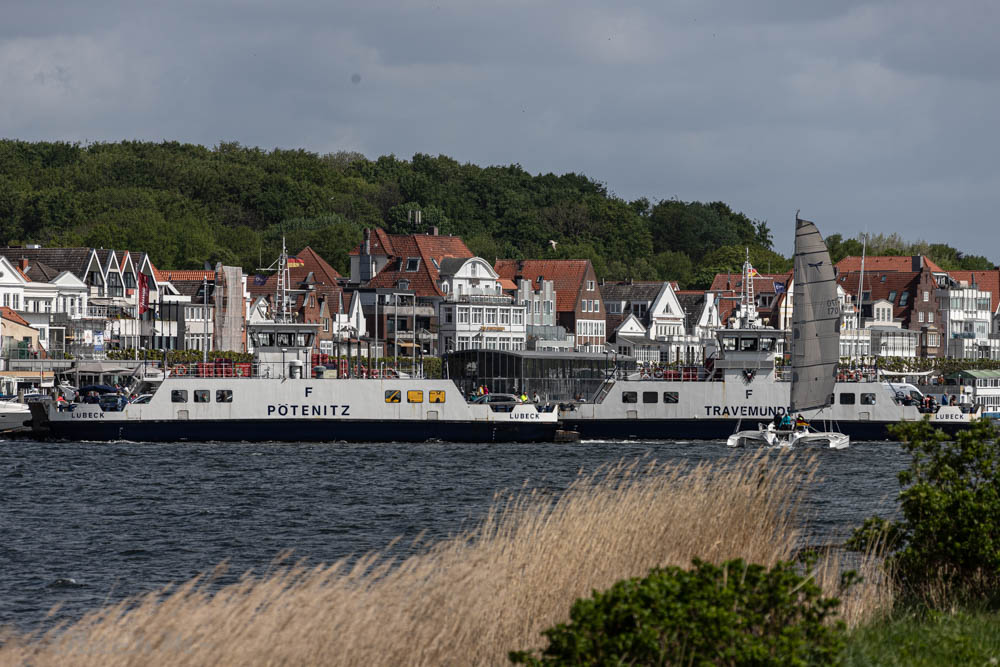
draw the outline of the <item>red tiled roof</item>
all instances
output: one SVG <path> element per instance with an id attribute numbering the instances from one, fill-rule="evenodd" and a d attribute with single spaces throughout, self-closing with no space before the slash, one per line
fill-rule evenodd
<path id="1" fill-rule="evenodd" d="M 580 291 L 584 285 L 590 264 L 590 260 L 518 260 L 504 259 L 496 261 L 494 268 L 502 278 L 516 281 L 519 278 L 531 280 L 534 287 L 539 287 L 536 283 L 539 276 L 546 280 L 553 280 L 557 303 L 556 307 L 558 312 L 575 311 Z"/>
<path id="2" fill-rule="evenodd" d="M 381 230 L 377 230 L 372 239 L 372 254 L 376 253 L 375 247 L 377 236 L 379 245 L 391 249 L 389 254 L 392 258 L 370 282 L 368 286 L 378 288 L 395 288 L 400 280 L 409 281 L 409 289 L 414 291 L 418 296 L 444 296 L 438 285 L 440 264 L 444 258 L 470 258 L 474 256 L 460 237 L 421 234 L 411 235 L 386 235 Z M 421 258 L 417 271 L 406 271 L 405 266 L 407 258 Z"/>
<path id="3" fill-rule="evenodd" d="M 157 280 L 170 281 L 201 281 L 207 278 L 210 282 L 215 280 L 215 270 L 156 270 L 156 276 Z"/>
<path id="4" fill-rule="evenodd" d="M 869 271 L 866 259 L 866 268 L 864 276 L 864 291 L 870 292 L 870 302 L 886 299 L 895 292 L 892 302 L 894 318 L 906 321 L 913 306 L 916 301 L 918 287 L 920 279 L 920 272 L 887 270 L 881 271 Z M 854 298 L 854 304 L 858 303 L 858 287 L 861 276 L 859 272 L 839 273 L 836 280 L 838 285 Z M 908 301 L 905 306 L 900 306 L 901 295 L 905 292 L 909 293 Z"/>
<path id="5" fill-rule="evenodd" d="M 289 266 L 289 289 L 297 289 L 308 277 L 312 273 L 317 293 L 329 293 L 331 300 L 334 294 L 339 294 L 340 290 L 337 279 L 341 277 L 339 273 L 311 248 L 307 246 L 293 256 L 301 261 L 301 265 Z M 263 284 L 258 284 L 252 279 L 248 280 L 248 290 L 252 296 L 270 296 L 276 292 L 277 282 L 277 274 L 273 273 L 268 276 Z M 337 312 L 334 308 L 330 308 L 331 312 Z"/>
<path id="6" fill-rule="evenodd" d="M 991 292 L 991 309 L 994 314 L 1000 306 L 1000 270 L 995 269 L 986 271 L 950 271 L 949 274 L 954 280 L 967 282 L 970 287 L 974 283 L 982 290 Z"/>
<path id="7" fill-rule="evenodd" d="M 2 314 L 2 318 L 30 328 L 32 325 L 28 322 L 15 311 L 8 307 L 4 306 L 0 306 L 0 314 Z"/>
<path id="8" fill-rule="evenodd" d="M 865 271 L 879 271 L 912 272 L 914 263 L 912 256 L 868 256 L 864 258 Z M 858 256 L 848 256 L 837 262 L 836 267 L 839 273 L 860 271 L 862 258 Z M 945 272 L 938 265 L 926 256 L 922 256 L 924 264 L 931 272 L 941 273 Z"/>
<path id="9" fill-rule="evenodd" d="M 370 238 L 371 248 L 371 254 L 376 255 L 395 255 L 399 254 L 394 250 L 393 239 L 397 237 L 387 234 L 382 228 L 377 228 L 372 231 Z M 361 247 L 360 245 L 350 251 L 348 255 L 359 255 Z M 406 235 L 401 235 L 402 238 L 406 238 Z"/>

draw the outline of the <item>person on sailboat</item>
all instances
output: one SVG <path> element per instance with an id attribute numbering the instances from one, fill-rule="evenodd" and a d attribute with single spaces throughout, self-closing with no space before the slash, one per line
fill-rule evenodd
<path id="1" fill-rule="evenodd" d="M 781 430 L 791 430 L 792 426 L 792 420 L 789 414 L 787 412 L 782 415 L 780 425 Z"/>
<path id="2" fill-rule="evenodd" d="M 809 426 L 809 424 L 801 414 L 796 415 L 795 424 L 796 429 L 807 430 Z"/>

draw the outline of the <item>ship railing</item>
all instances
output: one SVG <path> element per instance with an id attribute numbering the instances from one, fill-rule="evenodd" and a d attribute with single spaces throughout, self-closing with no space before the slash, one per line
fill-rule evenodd
<path id="1" fill-rule="evenodd" d="M 308 368 L 304 366 L 293 367 L 291 364 L 278 362 L 238 361 L 220 359 L 213 361 L 175 363 L 168 365 L 169 377 L 178 378 L 192 377 L 201 378 L 296 378 L 299 371 L 302 378 L 325 379 L 405 379 L 422 377 L 419 366 L 416 373 L 408 370 L 400 371 L 384 363 L 370 369 L 365 364 L 349 363 L 345 359 L 336 364 Z"/>

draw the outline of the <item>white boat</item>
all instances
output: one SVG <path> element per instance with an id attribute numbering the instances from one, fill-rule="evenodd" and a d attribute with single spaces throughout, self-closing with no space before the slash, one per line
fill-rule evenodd
<path id="1" fill-rule="evenodd" d="M 796 215 L 794 266 L 794 292 L 791 345 L 791 373 L 789 408 L 783 421 L 790 422 L 790 415 L 808 411 L 824 410 L 832 406 L 838 370 L 841 310 L 832 263 L 826 245 L 814 223 L 801 219 Z M 792 447 L 798 444 L 823 442 L 835 450 L 849 447 L 849 437 L 836 430 L 827 429 L 820 431 L 810 427 L 777 428 L 771 423 L 749 431 L 738 431 L 727 439 L 727 444 L 733 447 L 753 440 L 772 446 Z"/>
<path id="2" fill-rule="evenodd" d="M 33 429 L 42 437 L 79 440 L 182 441 L 396 441 L 417 442 L 431 440 L 477 442 L 552 441 L 556 436 L 559 416 L 555 407 L 518 402 L 471 403 L 450 380 L 409 377 L 375 377 L 353 378 L 311 377 L 310 361 L 317 324 L 267 323 L 255 325 L 251 335 L 257 336 L 258 350 L 253 363 L 211 362 L 173 365 L 161 381 L 137 380 L 122 396 L 107 394 L 93 403 L 41 403 L 32 405 Z M 129 404 L 124 398 L 131 394 L 151 396 Z"/>
<path id="3" fill-rule="evenodd" d="M 30 410 L 27 404 L 12 401 L 0 401 L 0 432 L 8 432 L 26 429 L 26 425 L 31 419 Z"/>

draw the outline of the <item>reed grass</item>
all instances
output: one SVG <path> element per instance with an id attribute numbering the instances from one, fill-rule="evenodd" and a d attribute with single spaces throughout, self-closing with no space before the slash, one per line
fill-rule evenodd
<path id="1" fill-rule="evenodd" d="M 284 561 L 269 572 L 245 575 L 236 583 L 216 589 L 208 575 L 89 613 L 79 621 L 38 636 L 9 636 L 0 652 L 0 664 L 120 666 L 141 664 L 204 665 L 256 664 L 433 665 L 506 664 L 507 651 L 545 645 L 540 631 L 567 619 L 572 601 L 628 577 L 646 575 L 652 566 L 689 565 L 693 557 L 715 562 L 737 557 L 769 566 L 792 557 L 801 539 L 800 503 L 816 473 L 815 461 L 774 454 L 693 466 L 639 461 L 611 466 L 592 474 L 582 474 L 558 496 L 528 489 L 496 497 L 491 510 L 473 530 L 418 548 L 415 555 L 395 561 L 378 552 L 315 567 Z M 871 618 L 889 603 L 875 555 L 861 561 L 877 577 L 863 581 L 844 602 L 849 624 Z M 837 588 L 838 555 L 826 554 L 817 569 L 819 580 L 831 594 Z"/>

